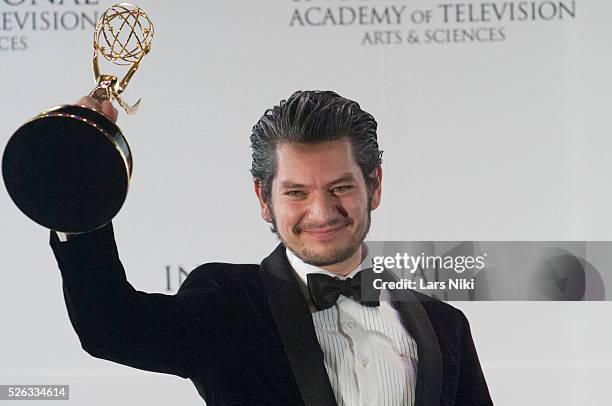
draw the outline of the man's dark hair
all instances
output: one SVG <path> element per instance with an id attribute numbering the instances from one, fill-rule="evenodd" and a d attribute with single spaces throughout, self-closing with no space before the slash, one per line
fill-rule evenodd
<path id="1" fill-rule="evenodd" d="M 276 151 L 278 144 L 285 142 L 293 142 L 305 144 L 314 144 L 348 137 L 351 143 L 353 157 L 360 168 L 369 191 L 372 180 L 369 175 L 382 161 L 382 155 L 377 142 L 377 123 L 372 115 L 362 110 L 357 102 L 345 98 L 331 91 L 297 91 L 286 100 L 281 101 L 278 105 L 266 111 L 253 128 L 251 137 L 252 159 L 251 174 L 262 187 L 265 200 L 270 200 L 272 182 L 276 173 Z"/>

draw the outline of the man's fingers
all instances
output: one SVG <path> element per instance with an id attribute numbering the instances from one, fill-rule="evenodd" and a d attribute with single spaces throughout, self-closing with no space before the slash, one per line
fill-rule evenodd
<path id="1" fill-rule="evenodd" d="M 106 100 L 104 101 L 103 101 L 101 105 L 103 114 L 105 114 L 111 121 L 116 122 L 118 117 L 118 110 L 114 107 L 110 101 Z"/>
<path id="2" fill-rule="evenodd" d="M 89 96 L 85 96 L 85 97 L 80 98 L 75 104 L 87 107 L 91 109 L 95 110 L 99 112 L 102 112 L 100 103 L 96 100 L 93 98 Z"/>
<path id="3" fill-rule="evenodd" d="M 95 99 L 89 96 L 86 96 L 79 99 L 75 104 L 87 107 L 107 116 L 111 121 L 116 122 L 118 116 L 118 112 L 115 108 L 110 101 L 106 100 L 101 103 Z"/>

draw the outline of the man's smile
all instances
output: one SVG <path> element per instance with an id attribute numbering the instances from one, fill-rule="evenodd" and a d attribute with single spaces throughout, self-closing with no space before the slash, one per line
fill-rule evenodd
<path id="1" fill-rule="evenodd" d="M 330 227 L 322 229 L 304 230 L 303 229 L 303 233 L 316 240 L 321 241 L 327 241 L 332 239 L 336 237 L 344 231 L 348 224 L 343 224 L 335 227 Z"/>

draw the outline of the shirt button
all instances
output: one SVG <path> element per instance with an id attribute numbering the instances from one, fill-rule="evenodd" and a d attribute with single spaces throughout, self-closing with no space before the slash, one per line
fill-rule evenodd
<path id="1" fill-rule="evenodd" d="M 366 358 L 365 358 L 361 360 L 361 365 L 362 363 L 363 367 L 368 367 L 369 363 L 369 360 Z"/>
<path id="2" fill-rule="evenodd" d="M 347 321 L 346 325 L 348 328 L 352 328 L 353 327 L 353 323 L 350 319 L 349 321 Z"/>

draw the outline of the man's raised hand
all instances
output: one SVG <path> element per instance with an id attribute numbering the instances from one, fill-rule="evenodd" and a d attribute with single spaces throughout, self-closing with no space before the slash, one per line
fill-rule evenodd
<path id="1" fill-rule="evenodd" d="M 118 110 L 114 107 L 110 101 L 106 100 L 101 103 L 92 97 L 86 96 L 78 100 L 75 104 L 87 107 L 105 115 L 108 118 L 114 123 L 117 121 L 118 115 Z"/>

